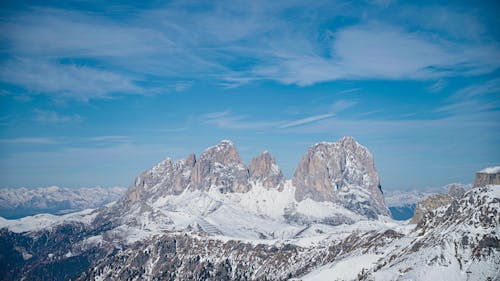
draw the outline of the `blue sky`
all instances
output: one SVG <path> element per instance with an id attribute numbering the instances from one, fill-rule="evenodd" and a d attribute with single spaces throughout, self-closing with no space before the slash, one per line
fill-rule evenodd
<path id="1" fill-rule="evenodd" d="M 499 4 L 494 1 L 417 1 L 371 1 L 156 1 L 63 1 L 2 1 L 0 20 L 0 187 L 61 185 L 71 187 L 98 185 L 129 185 L 137 174 L 166 157 L 183 158 L 191 152 L 198 153 L 222 139 L 232 139 L 246 162 L 265 149 L 272 152 L 287 176 L 291 176 L 298 162 L 309 146 L 320 141 L 334 141 L 345 135 L 353 136 L 372 151 L 384 188 L 425 188 L 455 182 L 472 182 L 475 170 L 500 163 L 500 29 Z"/>

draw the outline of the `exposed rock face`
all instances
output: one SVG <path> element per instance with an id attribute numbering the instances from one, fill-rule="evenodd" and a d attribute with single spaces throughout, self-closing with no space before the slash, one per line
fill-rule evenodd
<path id="1" fill-rule="evenodd" d="M 345 137 L 334 143 L 320 143 L 310 147 L 306 155 L 304 155 L 296 170 L 292 180 L 296 190 L 295 199 L 299 201 L 309 198 L 316 201 L 328 201 L 337 202 L 352 210 L 363 214 L 371 208 L 376 214 L 369 214 L 374 217 L 378 214 L 390 214 L 384 202 L 383 195 L 381 191 L 377 172 L 374 165 L 373 157 L 369 151 L 358 143 L 351 137 Z"/>
<path id="2" fill-rule="evenodd" d="M 486 168 L 476 173 L 476 175 L 474 183 L 474 187 L 477 187 L 489 185 L 500 185 L 500 166 L 495 166 L 497 167 L 492 167 Z"/>
<path id="3" fill-rule="evenodd" d="M 135 202 L 147 198 L 152 199 L 167 195 L 180 195 L 185 189 L 207 191 L 211 188 L 217 188 L 221 193 L 234 192 L 246 192 L 250 189 L 248 169 L 239 156 L 237 151 L 232 142 L 224 140 L 218 144 L 205 150 L 197 160 L 193 153 L 185 159 L 176 161 L 168 158 L 157 164 L 137 177 L 134 184 L 127 192 L 126 199 L 130 202 Z"/>
<path id="4" fill-rule="evenodd" d="M 264 151 L 262 154 L 257 157 L 253 158 L 249 166 L 250 178 L 252 181 L 260 181 L 265 188 L 277 188 L 280 190 L 284 187 L 284 177 L 280 169 L 276 163 L 275 159 L 268 151 Z"/>
<path id="5" fill-rule="evenodd" d="M 465 188 L 462 185 L 458 184 L 450 184 L 448 187 L 448 194 L 455 199 L 459 200 L 460 199 L 464 196 L 465 192 Z"/>
<path id="6" fill-rule="evenodd" d="M 127 193 L 127 198 L 132 202 L 138 201 L 145 197 L 150 197 L 147 195 L 153 195 L 156 197 L 167 195 L 177 195 L 183 192 L 186 187 L 189 183 L 192 170 L 196 162 L 195 155 L 191 154 L 184 160 L 173 161 L 172 159 L 168 158 L 157 164 L 137 177 L 134 184 Z"/>
<path id="7" fill-rule="evenodd" d="M 195 189 L 207 191 L 212 187 L 218 188 L 221 193 L 234 192 L 246 192 L 250 189 L 249 178 L 249 173 L 248 169 L 240 157 L 232 142 L 227 140 L 224 140 L 215 146 L 211 147 L 204 151 L 196 162 L 191 178 L 190 189 Z"/>
<path id="8" fill-rule="evenodd" d="M 411 224 L 416 224 L 420 222 L 426 213 L 433 211 L 440 207 L 448 205 L 453 201 L 453 197 L 447 194 L 436 194 L 428 197 L 422 201 L 417 204 L 415 210 L 414 215 L 410 221 Z"/>
<path id="9" fill-rule="evenodd" d="M 273 156 L 267 151 L 252 160 L 249 167 L 245 165 L 231 141 L 223 140 L 218 144 L 205 150 L 197 160 L 193 153 L 187 159 L 176 161 L 166 159 L 140 175 L 127 193 L 126 201 L 130 203 L 147 200 L 151 202 L 166 195 L 179 195 L 187 189 L 206 191 L 213 189 L 221 193 L 244 193 L 249 191 L 253 183 L 260 182 L 266 189 L 277 189 L 281 192 L 285 185 L 285 179 Z M 317 202 L 328 201 L 336 203 L 346 208 L 369 218 L 376 218 L 380 214 L 389 215 L 389 211 L 384 202 L 372 156 L 368 150 L 359 144 L 353 138 L 347 137 L 333 143 L 321 143 L 311 147 L 298 166 L 292 181 L 295 188 L 295 199 L 299 201 L 309 198 Z"/>

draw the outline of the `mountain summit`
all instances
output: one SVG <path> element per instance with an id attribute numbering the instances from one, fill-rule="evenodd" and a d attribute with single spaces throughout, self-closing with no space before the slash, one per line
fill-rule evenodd
<path id="1" fill-rule="evenodd" d="M 247 167 L 240 157 L 234 144 L 228 140 L 223 140 L 216 145 L 208 148 L 197 158 L 193 153 L 186 159 L 174 161 L 169 158 L 157 164 L 137 177 L 135 184 L 128 190 L 127 199 L 132 203 L 149 198 L 150 202 L 167 195 L 179 195 L 186 191 L 216 192 L 221 194 L 232 193 L 247 193 L 256 185 L 260 185 L 267 189 L 276 190 L 283 193 L 287 181 L 284 177 L 273 156 L 267 151 L 252 159 L 251 164 Z M 389 212 L 384 202 L 372 154 L 363 146 L 350 137 L 345 137 L 335 142 L 323 142 L 311 146 L 300 162 L 286 192 L 294 194 L 295 202 L 289 202 L 293 209 L 294 204 L 309 199 L 318 202 L 330 202 L 367 218 L 375 219 L 380 215 L 389 216 Z"/>
<path id="2" fill-rule="evenodd" d="M 309 198 L 316 201 L 331 201 L 342 205 L 349 209 L 370 217 L 375 217 L 379 214 L 388 215 L 389 211 L 384 202 L 378 175 L 375 168 L 373 156 L 366 147 L 362 146 L 351 137 L 345 137 L 334 143 L 324 142 L 313 145 L 303 157 L 296 170 L 292 182 L 296 189 L 295 198 L 299 201 Z"/>

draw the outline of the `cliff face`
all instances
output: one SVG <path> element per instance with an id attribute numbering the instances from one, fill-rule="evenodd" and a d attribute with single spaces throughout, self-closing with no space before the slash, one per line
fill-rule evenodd
<path id="1" fill-rule="evenodd" d="M 275 158 L 267 151 L 265 151 L 257 157 L 253 158 L 249 166 L 250 179 L 254 181 L 260 181 L 265 188 L 278 188 L 280 191 L 283 188 L 285 179 L 280 169 L 276 164 Z"/>
<path id="2" fill-rule="evenodd" d="M 417 204 L 412 219 L 410 220 L 410 224 L 416 224 L 420 222 L 426 213 L 433 211 L 440 207 L 448 205 L 453 201 L 453 197 L 447 194 L 435 194 L 437 195 L 432 195 L 428 197 L 422 201 Z"/>
<path id="3" fill-rule="evenodd" d="M 411 224 L 417 224 L 424 218 L 425 214 L 435 210 L 441 207 L 446 206 L 450 204 L 454 201 L 462 199 L 465 193 L 465 190 L 463 186 L 456 184 L 451 184 L 448 188 L 448 194 L 436 194 L 429 196 L 423 200 L 417 203 L 412 219 L 410 221 Z"/>
<path id="4" fill-rule="evenodd" d="M 351 137 L 345 137 L 333 143 L 320 143 L 311 147 L 303 157 L 296 170 L 292 180 L 293 184 L 296 188 L 295 198 L 298 202 L 309 198 L 315 201 L 330 201 L 342 204 L 346 208 L 355 210 L 357 212 L 367 216 L 365 212 L 369 209 L 375 210 L 377 214 L 388 214 L 389 212 L 384 202 L 383 195 L 380 188 L 379 180 L 372 156 L 368 149 L 358 143 Z M 376 217 L 376 214 L 370 213 L 368 217 Z"/>
<path id="5" fill-rule="evenodd" d="M 474 183 L 474 187 L 477 187 L 489 185 L 499 185 L 500 183 L 500 166 L 495 166 L 497 167 L 492 167 L 486 168 L 476 173 L 476 175 Z"/>
<path id="6" fill-rule="evenodd" d="M 245 165 L 231 141 L 223 140 L 218 144 L 207 149 L 197 158 L 193 153 L 186 159 L 174 161 L 169 158 L 157 164 L 137 177 L 135 183 L 128 191 L 126 197 L 127 204 L 143 201 L 153 202 L 157 199 L 169 195 L 180 195 L 186 190 L 207 192 L 213 189 L 222 194 L 229 193 L 245 193 L 251 190 L 252 186 L 260 184 L 267 189 L 275 189 L 281 192 L 285 187 L 286 180 L 272 155 L 266 151 L 252 160 L 249 166 Z M 309 199 L 318 202 L 332 202 L 363 216 L 370 218 L 376 218 L 380 215 L 389 215 L 389 210 L 385 204 L 373 158 L 368 149 L 358 143 L 351 137 L 345 137 L 335 142 L 330 143 L 324 142 L 313 145 L 304 156 L 298 166 L 291 183 L 295 187 L 294 196 L 297 202 Z"/>

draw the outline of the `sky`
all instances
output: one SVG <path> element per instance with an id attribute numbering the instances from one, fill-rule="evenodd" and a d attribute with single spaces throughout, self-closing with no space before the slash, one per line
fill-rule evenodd
<path id="1" fill-rule="evenodd" d="M 186 1 L 71 1 L 2 1 L 0 12 L 0 187 L 34 187 L 54 185 L 69 187 L 96 186 L 129 186 L 138 174 L 167 157 L 181 159 L 194 151 L 198 156 L 205 148 L 230 138 L 246 163 L 264 150 L 270 150 L 287 177 L 291 177 L 299 161 L 312 144 L 322 141 L 335 141 L 343 136 L 352 136 L 372 152 L 384 189 L 415 189 L 440 186 L 454 182 L 471 183 L 476 171 L 500 163 L 500 4 L 496 1 Z"/>

